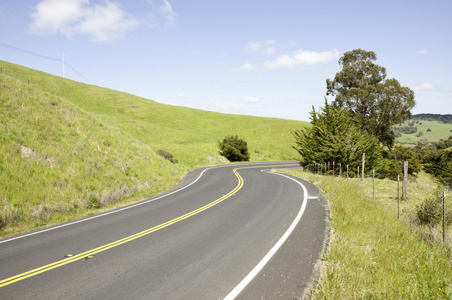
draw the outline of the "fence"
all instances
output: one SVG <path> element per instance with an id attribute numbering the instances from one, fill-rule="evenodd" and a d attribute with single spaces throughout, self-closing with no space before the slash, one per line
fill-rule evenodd
<path id="1" fill-rule="evenodd" d="M 318 163 L 308 164 L 301 167 L 306 171 L 319 175 L 346 178 L 360 182 L 364 181 L 364 178 L 368 179 L 372 179 L 372 198 L 375 202 L 375 181 L 376 175 L 375 170 L 366 174 L 358 167 L 352 169 L 348 164 L 344 166 L 340 163 L 330 162 Z M 405 201 L 409 198 L 408 191 L 408 182 L 416 182 L 408 174 L 408 164 L 404 162 L 404 171 L 405 175 L 402 177 L 399 175 L 397 179 L 397 189 L 396 193 L 397 201 L 397 217 L 401 218 L 401 202 Z M 447 244 L 447 229 L 448 231 L 446 216 L 446 193 L 444 189 L 442 193 L 442 198 L 441 221 L 442 225 L 441 232 L 442 232 L 441 237 L 443 244 Z M 378 173 L 377 178 L 382 178 Z"/>

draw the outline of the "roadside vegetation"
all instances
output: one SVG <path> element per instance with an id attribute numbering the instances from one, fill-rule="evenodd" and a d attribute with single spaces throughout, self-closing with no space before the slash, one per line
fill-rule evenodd
<path id="1" fill-rule="evenodd" d="M 182 178 L 182 172 L 160 157 L 148 146 L 130 137 L 96 116 L 79 109 L 63 98 L 44 92 L 37 87 L 19 79 L 2 74 L 0 78 L 1 91 L 0 96 L 1 105 L 0 110 L 0 201 L 1 205 L 0 224 L 2 234 L 7 235 L 67 220 L 67 219 L 92 213 L 99 209 L 116 203 L 126 198 L 144 198 L 169 188 Z"/>
<path id="2" fill-rule="evenodd" d="M 409 128 L 401 129 L 395 125 L 411 118 L 411 109 L 415 104 L 413 91 L 400 85 L 395 79 L 386 79 L 386 69 L 373 63 L 377 57 L 374 52 L 357 49 L 346 53 L 338 60 L 342 68 L 332 80 L 327 79 L 327 95 L 336 96 L 330 104 L 325 98 L 325 105 L 318 111 L 311 111 L 311 126 L 294 131 L 295 148 L 300 155 L 300 163 L 304 171 L 289 171 L 294 175 L 307 179 L 321 188 L 329 201 L 332 237 L 328 253 L 324 257 L 323 273 L 318 287 L 313 294 L 315 299 L 452 299 L 452 253 L 450 240 L 442 236 L 451 236 L 452 217 L 443 218 L 441 193 L 452 186 L 451 176 L 452 172 L 451 153 L 448 149 L 450 139 L 431 144 L 418 145 L 413 149 L 394 144 L 401 131 L 405 134 L 415 134 L 414 121 Z M 408 160 L 408 172 L 411 178 L 407 196 L 399 207 L 396 177 L 403 175 L 402 164 Z M 367 174 L 376 172 L 375 189 L 373 179 L 360 180 L 363 160 Z M 347 168 L 347 176 L 340 177 L 335 166 Z M 449 195 L 446 204 L 446 216 L 451 213 L 452 202 Z M 422 169 L 435 176 L 427 175 Z"/>
<path id="3" fill-rule="evenodd" d="M 161 104 L 157 102 L 128 94 L 73 81 L 5 62 L 0 62 L 0 236 L 8 236 L 95 213 L 120 205 L 147 198 L 169 189 L 181 181 L 189 170 L 208 165 L 227 163 L 226 159 L 219 154 L 217 142 L 226 135 L 239 134 L 247 141 L 251 161 L 289 160 L 296 158 L 296 153 L 291 147 L 293 140 L 290 131 L 296 128 L 307 126 L 307 122 L 223 114 Z M 248 124 L 241 127 L 235 124 Z"/>
<path id="4" fill-rule="evenodd" d="M 400 209 L 400 218 L 398 218 L 397 191 L 397 182 L 387 179 L 375 179 L 375 201 L 373 197 L 373 183 L 371 178 L 361 180 L 318 175 L 299 170 L 283 171 L 305 179 L 320 187 L 328 200 L 331 213 L 331 239 L 328 253 L 323 258 L 322 274 L 319 284 L 313 294 L 313 299 L 452 299 L 452 223 L 448 227 L 448 245 L 443 244 L 440 224 L 433 226 L 422 226 L 417 220 L 417 211 L 424 200 L 435 196 L 437 186 L 435 180 L 427 174 L 421 173 L 417 181 L 409 184 L 408 199 L 401 202 Z M 448 205 L 452 206 L 452 201 L 448 200 Z M 452 197 L 449 192 L 446 197 Z"/>

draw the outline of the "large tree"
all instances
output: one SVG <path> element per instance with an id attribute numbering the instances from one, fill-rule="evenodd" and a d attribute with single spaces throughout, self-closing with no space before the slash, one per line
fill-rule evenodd
<path id="1" fill-rule="evenodd" d="M 386 69 L 372 62 L 376 60 L 376 54 L 372 51 L 368 51 L 360 49 L 356 49 L 345 53 L 339 60 L 339 65 L 343 66 L 341 71 L 337 72 L 333 80 L 326 79 L 327 91 L 327 95 L 335 96 L 333 105 L 343 108 L 351 112 L 359 123 L 362 129 L 375 136 L 385 145 L 391 148 L 394 145 L 395 135 L 392 129 L 393 125 L 400 123 L 407 119 L 411 118 L 411 109 L 415 106 L 414 93 L 409 87 L 404 87 L 395 79 L 386 79 Z"/>

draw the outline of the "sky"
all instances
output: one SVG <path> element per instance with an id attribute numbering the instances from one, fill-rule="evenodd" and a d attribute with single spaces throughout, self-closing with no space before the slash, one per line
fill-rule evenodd
<path id="1" fill-rule="evenodd" d="M 337 61 L 344 53 L 358 48 L 375 52 L 377 56 L 375 63 L 386 68 L 388 78 L 394 78 L 414 91 L 417 104 L 411 113 L 431 113 L 452 114 L 452 0 L 382 0 L 378 1 L 356 0 L 230 0 L 226 1 L 204 0 L 0 0 L 0 59 L 74 80 L 126 92 L 162 103 L 219 112 L 309 121 L 311 109 L 323 106 L 326 95 L 326 79 L 331 78 L 341 69 Z"/>

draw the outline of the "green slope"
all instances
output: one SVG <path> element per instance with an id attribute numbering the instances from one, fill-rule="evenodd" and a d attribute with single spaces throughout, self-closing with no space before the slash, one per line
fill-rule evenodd
<path id="1" fill-rule="evenodd" d="M 437 142 L 441 139 L 447 140 L 449 136 L 452 136 L 452 124 L 448 123 L 440 122 L 436 120 L 423 119 L 417 118 L 413 118 L 413 120 L 409 120 L 399 125 L 393 127 L 396 133 L 400 133 L 396 138 L 396 143 L 406 146 L 413 146 L 420 142 L 424 143 L 433 142 Z"/>
<path id="2" fill-rule="evenodd" d="M 217 148 L 216 143 L 226 135 L 236 134 L 247 141 L 250 149 L 252 160 L 291 159 L 296 157 L 296 153 L 292 150 L 293 138 L 289 131 L 307 125 L 307 122 L 280 119 L 224 114 L 161 104 L 157 102 L 121 92 L 80 83 L 3 62 L 0 62 L 4 74 L 19 78 L 55 95 L 64 98 L 83 110 L 94 114 L 114 126 L 122 130 L 157 151 L 161 149 L 172 153 L 179 162 L 190 167 L 197 166 L 209 156 L 217 156 Z"/>
<path id="3" fill-rule="evenodd" d="M 294 143 L 290 131 L 307 125 L 308 123 L 288 120 L 223 114 L 167 105 L 125 93 L 80 83 L 5 62 L 0 61 L 1 72 L 0 77 L 0 199 L 2 206 L 0 217 L 1 234 L 6 235 L 29 229 L 32 225 L 40 226 L 95 212 L 102 208 L 126 199 L 140 199 L 151 196 L 173 186 L 182 179 L 186 172 L 195 167 L 224 162 L 217 153 L 217 142 L 227 135 L 236 134 L 248 141 L 252 161 L 295 159 L 297 153 L 291 148 Z M 170 152 L 180 163 L 173 164 L 157 155 L 158 149 Z"/>

